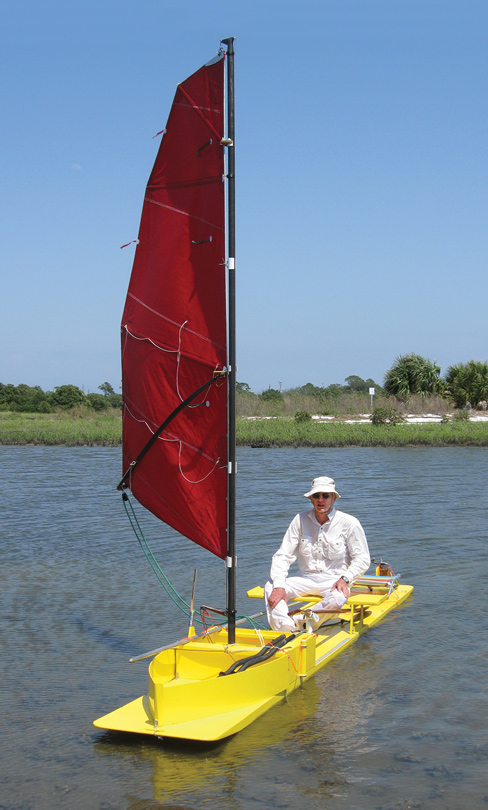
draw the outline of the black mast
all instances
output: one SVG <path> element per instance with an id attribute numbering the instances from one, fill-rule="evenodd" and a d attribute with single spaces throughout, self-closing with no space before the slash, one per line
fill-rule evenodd
<path id="1" fill-rule="evenodd" d="M 228 541 L 227 564 L 227 594 L 228 640 L 229 644 L 235 643 L 236 609 L 236 563 L 235 540 L 236 508 L 236 406 L 235 402 L 236 386 L 236 372 L 235 261 L 235 109 L 234 82 L 234 36 L 221 41 L 227 48 L 227 176 L 228 234 L 228 401 L 228 457 L 229 461 L 228 496 Z"/>

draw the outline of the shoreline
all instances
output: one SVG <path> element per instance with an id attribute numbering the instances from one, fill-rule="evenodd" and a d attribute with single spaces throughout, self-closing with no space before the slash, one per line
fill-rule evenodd
<path id="1" fill-rule="evenodd" d="M 469 446 L 488 447 L 488 414 L 475 415 L 469 419 L 442 421 L 442 415 L 429 414 L 423 416 L 413 415 L 403 423 L 394 425 L 374 425 L 362 415 L 351 418 L 317 418 L 305 423 L 298 423 L 291 417 L 271 417 L 237 418 L 237 445 L 259 448 L 280 447 L 350 447 Z M 122 439 L 122 422 L 120 414 L 107 416 L 92 416 L 69 414 L 28 414 L 8 412 L 0 412 L 0 446 L 75 446 L 120 447 Z"/>

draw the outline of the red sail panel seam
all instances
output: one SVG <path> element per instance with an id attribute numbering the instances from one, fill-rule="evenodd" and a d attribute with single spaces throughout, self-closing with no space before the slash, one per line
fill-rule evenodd
<path id="1" fill-rule="evenodd" d="M 146 186 L 146 190 L 156 189 L 159 191 L 189 188 L 217 183 L 221 184 L 223 181 L 222 175 L 220 174 L 204 178 L 193 178 L 185 181 L 159 182 L 156 184 L 149 184 Z"/>
<path id="2" fill-rule="evenodd" d="M 144 201 L 153 204 L 195 220 L 199 221 L 216 229 L 217 230 L 224 231 L 224 227 L 218 225 L 188 212 L 181 210 L 169 205 L 152 199 L 148 197 L 144 197 Z"/>
<path id="3" fill-rule="evenodd" d="M 181 84 L 177 86 L 190 103 L 192 107 L 216 136 L 220 141 L 224 135 L 218 132 L 210 120 L 206 116 L 203 112 L 203 109 L 210 109 L 208 108 L 201 108 L 198 106 L 196 104 Z M 177 101 L 176 105 L 180 105 Z M 221 111 L 215 111 L 219 113 Z"/>

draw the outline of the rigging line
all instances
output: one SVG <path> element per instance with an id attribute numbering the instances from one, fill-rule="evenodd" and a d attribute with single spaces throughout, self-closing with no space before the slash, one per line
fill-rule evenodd
<path id="1" fill-rule="evenodd" d="M 183 472 L 181 464 L 181 455 L 183 442 L 180 441 L 178 462 L 180 473 L 184 479 L 186 481 L 191 484 L 198 484 L 206 480 L 213 472 L 219 463 L 220 461 L 220 457 L 217 458 L 214 465 L 208 473 L 202 478 L 196 481 L 190 480 Z"/>
<path id="2" fill-rule="evenodd" d="M 122 489 L 128 477 L 133 471 L 135 466 L 139 463 L 161 434 L 175 417 L 202 392 L 220 378 L 214 375 L 213 377 L 201 386 L 181 403 L 163 422 L 154 433 L 138 455 L 135 460 L 131 462 L 129 468 L 123 476 L 117 487 L 118 491 Z"/>
<path id="3" fill-rule="evenodd" d="M 149 424 L 147 420 L 143 418 L 139 419 L 130 409 L 126 401 L 124 404 L 124 411 L 136 422 L 140 424 L 145 425 L 147 429 L 152 435 L 153 429 Z M 165 441 L 169 441 L 176 442 L 180 440 L 177 437 L 171 438 L 168 437 L 161 440 Z"/>
<path id="4" fill-rule="evenodd" d="M 183 401 L 183 397 L 180 391 L 179 380 L 181 357 L 182 331 L 188 322 L 187 318 L 181 325 L 179 329 L 178 336 L 177 362 L 175 379 L 176 387 L 176 392 L 180 400 Z M 205 403 L 205 399 L 201 400 L 203 401 L 188 406 L 191 408 L 195 408 L 199 407 Z M 214 368 L 214 374 L 220 372 L 216 365 Z"/>
<path id="5" fill-rule="evenodd" d="M 155 343 L 151 338 L 147 337 L 140 337 L 136 335 L 129 330 L 127 326 L 122 326 L 126 333 L 126 336 L 129 335 L 135 340 L 144 342 L 148 342 L 152 345 L 157 349 L 163 352 L 168 353 L 176 354 L 178 350 L 176 349 L 165 349 L 158 344 Z"/>
<path id="6" fill-rule="evenodd" d="M 182 331 L 188 322 L 187 318 L 181 325 L 179 329 L 178 336 L 178 340 L 177 361 L 175 381 L 176 385 L 176 391 L 178 396 L 181 401 L 183 401 L 183 398 L 180 392 L 179 385 L 179 377 L 181 358 L 181 353 Z M 204 403 L 196 403 L 195 405 L 191 405 L 192 408 L 197 407 Z"/>
<path id="7" fill-rule="evenodd" d="M 262 638 L 261 631 L 269 628 L 265 625 L 256 621 L 252 616 L 246 616 L 236 616 L 236 619 L 245 619 L 249 623 L 251 627 L 257 634 L 260 639 Z M 265 642 L 263 638 L 262 643 L 264 647 Z"/>
<path id="8" fill-rule="evenodd" d="M 125 511 L 130 522 L 135 535 L 144 554 L 158 580 L 169 597 L 178 608 L 185 614 L 190 611 L 190 606 L 183 597 L 179 594 L 171 583 L 156 559 L 145 537 L 139 522 L 132 503 L 125 492 L 123 498 Z M 197 620 L 201 622 L 200 617 L 196 616 Z M 128 504 L 130 507 L 130 513 L 128 509 Z"/>
<path id="9" fill-rule="evenodd" d="M 178 608 L 189 615 L 191 608 L 184 598 L 179 594 L 169 580 L 157 561 L 145 537 L 141 531 L 141 536 L 144 546 L 141 542 L 141 538 L 138 538 L 142 549 L 153 571 L 165 590 L 167 594 Z"/>
<path id="10" fill-rule="evenodd" d="M 180 473 L 185 480 L 191 484 L 197 484 L 202 482 L 212 474 L 216 467 L 220 469 L 227 469 L 227 463 L 220 464 L 221 460 L 220 455 L 216 460 L 203 451 L 201 448 L 197 448 L 185 441 L 175 436 L 158 437 L 159 438 L 162 442 L 179 443 L 178 462 Z M 183 447 L 190 448 L 193 452 L 197 453 L 213 465 L 209 472 L 201 479 L 197 481 L 193 481 L 186 477 L 181 466 L 181 455 Z M 152 432 L 150 427 L 146 420 L 136 418 L 125 403 L 124 410 L 135 421 L 143 425 L 151 432 Z M 126 488 L 132 491 L 132 485 L 131 480 L 133 465 L 129 466 L 129 482 Z"/>
<path id="11" fill-rule="evenodd" d="M 171 434 L 164 437 L 158 437 L 162 442 L 179 443 L 181 447 L 189 448 L 192 452 L 196 453 L 210 462 L 214 464 L 214 468 L 221 461 L 219 456 L 215 462 L 215 458 L 209 455 L 200 447 L 196 447 L 188 442 Z M 124 403 L 124 413 L 126 413 L 136 422 L 146 427 L 148 431 L 152 434 L 153 430 L 145 419 L 139 419 L 134 415 L 126 403 Z M 224 468 L 228 465 L 224 464 L 220 467 Z M 133 488 L 129 485 L 128 485 L 128 490 Z"/>

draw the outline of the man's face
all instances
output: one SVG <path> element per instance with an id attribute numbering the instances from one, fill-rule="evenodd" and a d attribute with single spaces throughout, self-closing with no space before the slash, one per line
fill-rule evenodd
<path id="1" fill-rule="evenodd" d="M 328 493 L 320 492 L 314 494 L 311 499 L 315 514 L 320 523 L 332 510 L 336 497 L 335 493 Z"/>

